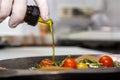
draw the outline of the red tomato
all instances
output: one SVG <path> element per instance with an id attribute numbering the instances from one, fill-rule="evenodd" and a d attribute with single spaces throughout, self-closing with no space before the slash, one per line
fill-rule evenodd
<path id="1" fill-rule="evenodd" d="M 114 63 L 112 58 L 109 56 L 102 56 L 101 58 L 100 56 L 99 62 L 104 66 L 108 67 L 112 67 Z"/>
<path id="2" fill-rule="evenodd" d="M 75 60 L 76 59 L 71 58 L 67 58 L 64 60 L 63 67 L 76 68 L 77 68 L 77 64 Z"/>
<path id="3" fill-rule="evenodd" d="M 49 66 L 53 65 L 52 64 L 52 61 L 48 59 L 45 59 L 40 62 L 40 66 L 44 67 Z"/>

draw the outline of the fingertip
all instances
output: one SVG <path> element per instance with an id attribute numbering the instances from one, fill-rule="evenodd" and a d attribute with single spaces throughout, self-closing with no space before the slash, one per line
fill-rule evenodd
<path id="1" fill-rule="evenodd" d="M 22 24 L 23 18 L 22 20 L 21 16 L 18 16 L 14 14 L 12 14 L 9 20 L 9 26 L 12 28 L 16 28 L 21 22 Z"/>
<path id="2" fill-rule="evenodd" d="M 45 21 L 49 20 L 50 19 L 49 16 L 45 16 L 41 15 L 42 19 Z"/>
<path id="3" fill-rule="evenodd" d="M 9 27 L 12 28 L 17 28 L 15 27 L 19 24 L 17 23 L 16 23 L 9 21 Z"/>

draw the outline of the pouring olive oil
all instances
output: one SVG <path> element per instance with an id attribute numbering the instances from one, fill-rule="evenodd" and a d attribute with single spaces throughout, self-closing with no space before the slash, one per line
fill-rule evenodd
<path id="1" fill-rule="evenodd" d="M 54 36 L 53 23 L 51 19 L 50 19 L 46 21 L 45 21 L 41 18 L 39 16 L 38 22 L 44 23 L 48 25 L 50 28 L 51 35 L 52 41 L 52 58 L 53 64 L 55 61 L 55 47 Z"/>

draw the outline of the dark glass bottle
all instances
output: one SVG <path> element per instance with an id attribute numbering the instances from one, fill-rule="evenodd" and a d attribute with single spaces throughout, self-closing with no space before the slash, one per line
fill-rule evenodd
<path id="1" fill-rule="evenodd" d="M 34 26 L 37 24 L 39 16 L 40 16 L 40 12 L 38 7 L 37 6 L 33 6 L 29 5 L 31 6 L 27 6 L 27 9 L 26 14 L 24 20 L 27 24 Z"/>

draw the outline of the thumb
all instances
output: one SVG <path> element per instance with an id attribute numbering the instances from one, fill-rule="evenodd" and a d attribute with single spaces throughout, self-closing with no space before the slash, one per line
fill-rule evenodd
<path id="1" fill-rule="evenodd" d="M 40 13 L 41 18 L 45 21 L 47 21 L 49 18 L 49 11 L 48 4 L 47 0 L 34 0 L 38 7 L 39 7 Z"/>

